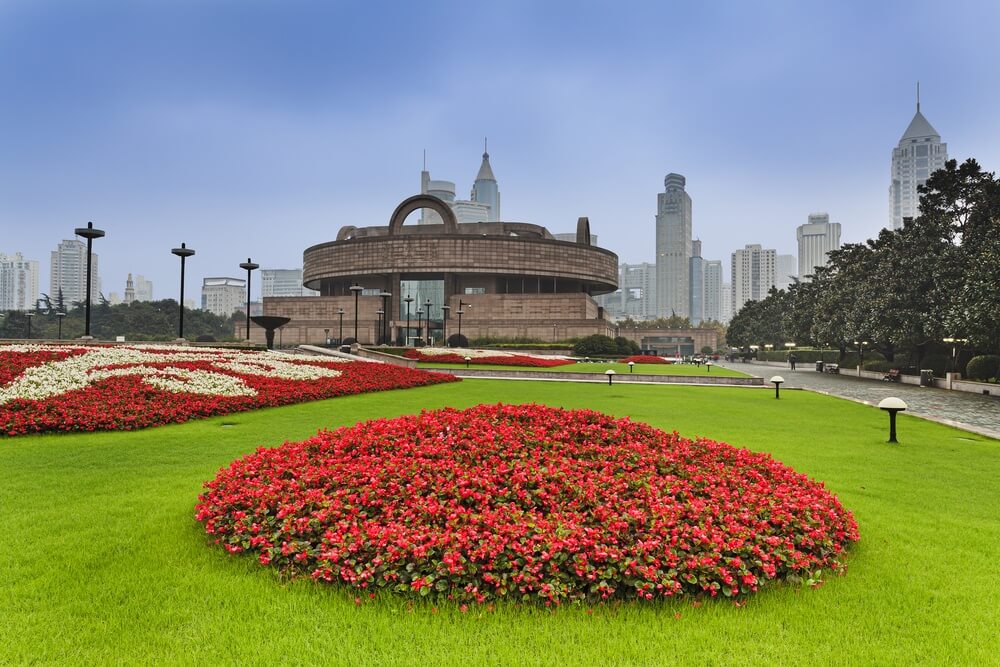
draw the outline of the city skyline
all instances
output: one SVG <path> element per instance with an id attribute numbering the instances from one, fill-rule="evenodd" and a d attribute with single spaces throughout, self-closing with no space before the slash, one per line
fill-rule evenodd
<path id="1" fill-rule="evenodd" d="M 512 4 L 479 8 L 437 3 L 382 13 L 369 8 L 303 4 L 294 12 L 274 6 L 129 5 L 13 2 L 0 5 L 0 77 L 7 95 L 0 118 L 12 131 L 0 167 L 0 224 L 5 232 L 1 252 L 44 262 L 52 247 L 90 219 L 109 234 L 95 244 L 103 274 L 117 284 L 139 261 L 161 298 L 171 297 L 178 267 L 169 250 L 183 240 L 199 252 L 189 265 L 190 279 L 233 274 L 248 255 L 265 266 L 296 268 L 303 248 L 327 240 L 340 224 L 384 225 L 397 201 L 415 193 L 425 148 L 429 170 L 469 183 L 487 135 L 494 169 L 503 179 L 503 219 L 541 223 L 554 232 L 569 232 L 581 214 L 622 263 L 650 262 L 655 209 L 650 200 L 669 171 L 684 174 L 696 208 L 694 224 L 706 258 L 722 258 L 750 242 L 785 253 L 795 252 L 795 229 L 810 211 L 824 210 L 843 224 L 843 242 L 863 241 L 886 226 L 890 154 L 914 113 L 916 81 L 922 82 L 921 107 L 958 161 L 974 156 L 988 171 L 1000 167 L 1000 122 L 991 111 L 999 100 L 990 66 L 998 48 L 988 36 L 1000 8 L 967 4 L 940 16 L 932 3 L 847 4 L 822 8 L 764 5 L 667 9 L 642 4 L 612 15 L 595 8 Z M 899 51 L 889 44 L 887 25 L 916 39 L 955 35 L 947 49 Z M 683 21 L 686 33 L 667 43 L 655 38 L 666 19 Z M 431 29 L 453 35 L 446 43 L 411 39 Z M 483 24 L 483 33 L 456 28 Z"/>

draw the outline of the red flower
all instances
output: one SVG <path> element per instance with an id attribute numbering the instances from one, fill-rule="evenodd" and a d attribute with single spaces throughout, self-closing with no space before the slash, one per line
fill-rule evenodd
<path id="1" fill-rule="evenodd" d="M 566 600 L 645 599 L 683 595 L 743 598 L 768 579 L 801 579 L 826 566 L 839 570 L 848 545 L 859 538 L 855 520 L 823 486 L 764 455 L 706 440 L 692 441 L 639 424 L 589 411 L 567 411 L 534 405 L 518 406 L 492 405 L 461 411 L 450 409 L 364 423 L 272 449 L 261 449 L 221 470 L 200 497 L 195 516 L 220 545 L 270 553 L 270 564 L 286 572 L 363 588 L 383 588 L 409 595 L 437 595 L 463 603 L 504 598 L 558 604 Z M 277 549 L 246 538 L 256 525 L 259 537 Z"/>

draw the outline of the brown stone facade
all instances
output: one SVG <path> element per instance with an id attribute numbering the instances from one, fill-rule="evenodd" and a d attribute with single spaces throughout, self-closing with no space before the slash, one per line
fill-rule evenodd
<path id="1" fill-rule="evenodd" d="M 533 338 L 543 341 L 553 341 L 594 334 L 614 336 L 614 326 L 600 316 L 600 310 L 595 301 L 585 293 L 568 294 L 493 294 L 457 295 L 450 298 L 451 314 L 444 328 L 436 321 L 433 334 L 436 339 L 459 332 L 458 304 L 462 301 L 461 333 L 471 339 L 482 337 Z M 341 318 L 344 338 L 354 336 L 354 296 L 323 297 L 264 297 L 264 314 L 290 317 L 291 321 L 276 334 L 276 343 L 285 346 L 305 344 L 323 344 L 328 336 L 339 341 Z M 358 298 L 358 339 L 363 344 L 372 344 L 377 340 L 378 314 L 382 301 L 373 295 Z M 393 340 L 398 340 L 406 321 L 391 317 L 389 323 Z M 251 323 L 251 342 L 264 344 L 264 330 Z M 245 338 L 245 326 L 242 320 L 236 326 L 236 337 Z M 411 327 L 416 327 L 418 321 L 415 315 L 411 320 Z M 341 307 L 345 312 L 342 319 L 337 312 Z"/>

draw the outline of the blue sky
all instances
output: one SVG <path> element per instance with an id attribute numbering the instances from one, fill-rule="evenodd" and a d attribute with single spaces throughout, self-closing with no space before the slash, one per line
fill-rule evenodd
<path id="1" fill-rule="evenodd" d="M 48 291 L 48 253 L 89 219 L 109 233 L 98 244 L 104 292 L 123 291 L 126 272 L 152 278 L 157 298 L 175 296 L 178 270 L 169 249 L 184 240 L 199 252 L 189 263 L 189 294 L 205 275 L 240 275 L 237 265 L 249 256 L 266 268 L 299 267 L 304 247 L 334 238 L 339 226 L 385 224 L 397 202 L 418 191 L 423 149 L 433 178 L 457 181 L 460 196 L 468 195 L 487 135 L 506 219 L 539 223 L 554 231 L 572 231 L 578 216 L 588 215 L 601 243 L 629 262 L 652 261 L 656 199 L 668 171 L 685 174 L 694 204 L 694 233 L 703 240 L 705 258 L 728 260 L 733 249 L 754 242 L 793 254 L 796 228 L 811 211 L 827 211 L 843 225 L 845 242 L 869 238 L 887 223 L 890 153 L 914 113 L 914 82 L 921 80 L 922 110 L 959 160 L 975 156 L 988 171 L 1000 168 L 999 4 L 994 2 L 716 2 L 712 3 L 536 2 L 457 3 L 188 1 L 64 2 L 0 0 L 0 252 L 20 251 L 43 262 L 42 292 Z"/>

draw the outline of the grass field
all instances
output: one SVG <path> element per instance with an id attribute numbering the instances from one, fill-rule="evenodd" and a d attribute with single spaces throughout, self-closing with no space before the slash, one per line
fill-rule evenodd
<path id="1" fill-rule="evenodd" d="M 710 371 L 705 365 L 697 366 L 690 364 L 635 364 L 633 374 L 644 374 L 694 376 L 748 377 L 748 373 L 716 365 L 712 366 Z M 540 371 L 603 374 L 610 368 L 618 374 L 629 374 L 628 364 L 616 363 L 577 363 L 545 368 L 520 366 L 504 366 L 470 363 L 468 368 L 473 369 L 496 370 Z M 419 362 L 417 368 L 426 369 L 442 368 L 455 369 L 465 368 L 465 364 L 452 364 L 429 362 Z"/>
<path id="2" fill-rule="evenodd" d="M 0 440 L 0 520 L 3 530 L 0 566 L 0 663 L 401 664 L 896 665 L 996 665 L 1000 651 L 1000 520 L 1000 443 L 901 414 L 898 447 L 885 444 L 887 416 L 874 408 L 800 391 L 783 392 L 780 402 L 766 389 L 468 381 L 454 384 L 350 397 L 240 414 L 131 433 L 49 435 Z M 740 609 L 727 602 L 677 602 L 549 609 L 500 605 L 493 613 L 477 607 L 464 614 L 446 603 L 410 604 L 392 595 L 356 607 L 351 591 L 304 582 L 287 583 L 249 558 L 231 557 L 209 543 L 191 513 L 202 483 L 231 460 L 258 447 L 306 437 L 321 428 L 448 405 L 459 407 L 497 401 L 530 402 L 599 409 L 693 436 L 703 435 L 766 452 L 825 483 L 858 518 L 862 539 L 849 558 L 849 572 L 816 589 L 787 586 L 765 588 Z"/>

